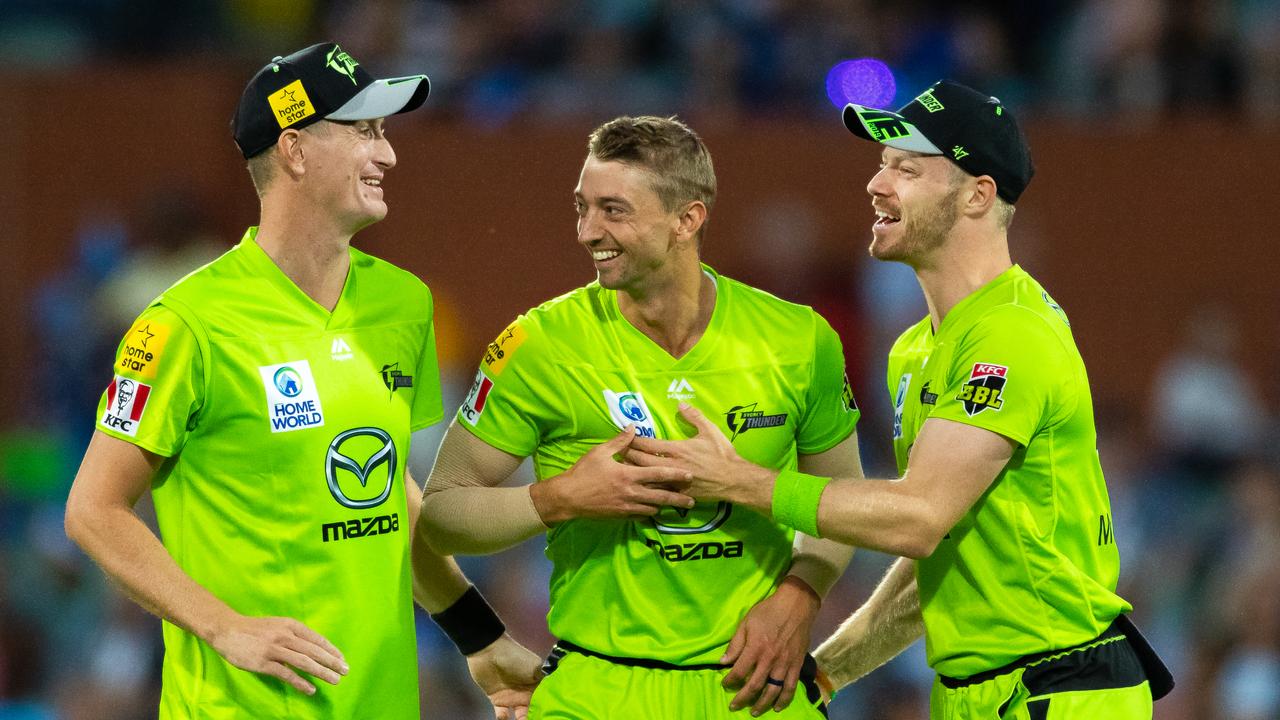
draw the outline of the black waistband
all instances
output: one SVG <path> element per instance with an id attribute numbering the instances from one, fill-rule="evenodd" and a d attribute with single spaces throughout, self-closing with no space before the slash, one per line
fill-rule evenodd
<path id="1" fill-rule="evenodd" d="M 604 660 L 616 664 L 660 670 L 724 670 L 731 666 L 720 664 L 701 664 L 679 665 L 655 659 L 614 656 L 587 649 L 566 640 L 559 640 L 552 649 L 552 656 L 558 658 L 563 657 L 564 651 L 571 652 Z M 557 657 L 557 650 L 562 651 Z"/>
<path id="2" fill-rule="evenodd" d="M 614 656 L 587 649 L 569 641 L 559 639 L 553 647 L 543 666 L 543 671 L 548 674 L 554 671 L 562 658 L 569 652 L 604 660 L 614 664 L 658 670 L 692 671 L 697 670 L 727 670 L 730 665 L 708 663 L 700 664 L 679 665 L 655 659 Z M 827 714 L 826 705 L 820 703 L 821 693 L 816 680 L 817 672 L 817 664 L 812 655 L 806 654 L 799 676 L 800 683 L 805 689 L 805 694 L 809 701 L 817 706 L 824 718 Z"/>
<path id="3" fill-rule="evenodd" d="M 1118 621 L 1114 621 L 1099 636 L 1080 644 L 1063 648 L 1023 656 L 1007 664 L 963 679 L 959 679 L 939 674 L 938 679 L 944 687 L 954 689 L 979 684 L 1026 667 L 1035 665 L 1055 656 L 1069 655 L 1105 640 L 1113 638 L 1124 638 L 1125 634 Z"/>

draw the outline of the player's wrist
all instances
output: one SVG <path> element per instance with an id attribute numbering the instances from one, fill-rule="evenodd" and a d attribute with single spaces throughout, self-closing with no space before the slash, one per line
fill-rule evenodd
<path id="1" fill-rule="evenodd" d="M 793 470 L 784 470 L 779 472 L 773 486 L 771 508 L 773 516 L 776 521 L 816 538 L 821 537 L 818 526 L 818 511 L 822 494 L 832 478 L 810 475 Z"/>
<path id="2" fill-rule="evenodd" d="M 549 479 L 532 483 L 529 487 L 530 498 L 534 508 L 543 524 L 549 527 L 557 523 L 570 519 L 572 515 L 564 506 L 559 493 L 557 492 L 559 476 Z"/>
<path id="3" fill-rule="evenodd" d="M 506 634 L 506 628 L 497 614 L 474 586 L 470 586 L 454 603 L 444 610 L 429 616 L 450 639 L 464 656 L 470 656 L 487 648 Z"/>

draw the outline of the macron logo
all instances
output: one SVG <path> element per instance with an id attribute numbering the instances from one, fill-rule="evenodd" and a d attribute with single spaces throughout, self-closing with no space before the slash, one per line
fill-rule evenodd
<path id="1" fill-rule="evenodd" d="M 695 397 L 695 393 L 689 382 L 683 377 L 678 379 L 673 379 L 669 385 L 667 398 L 677 400 L 687 400 Z"/>
<path id="2" fill-rule="evenodd" d="M 352 358 L 353 354 L 349 346 L 342 337 L 337 337 L 332 341 L 331 348 L 331 356 L 334 361 L 344 361 Z"/>

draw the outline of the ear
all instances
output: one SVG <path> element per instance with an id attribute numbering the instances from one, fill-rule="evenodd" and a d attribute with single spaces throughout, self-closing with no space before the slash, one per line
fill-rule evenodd
<path id="1" fill-rule="evenodd" d="M 964 215 L 973 218 L 977 218 L 987 215 L 993 208 L 997 197 L 995 180 L 987 174 L 974 178 L 961 210 Z"/>
<path id="2" fill-rule="evenodd" d="M 279 161 L 283 169 L 295 180 L 301 178 L 305 173 L 305 154 L 303 146 L 302 134 L 297 128 L 290 128 L 282 131 L 276 142 Z"/>
<path id="3" fill-rule="evenodd" d="M 692 240 L 705 223 L 708 213 L 707 207 L 700 201 L 695 200 L 685 205 L 683 209 L 679 210 L 676 219 L 676 233 L 678 238 L 682 240 Z"/>

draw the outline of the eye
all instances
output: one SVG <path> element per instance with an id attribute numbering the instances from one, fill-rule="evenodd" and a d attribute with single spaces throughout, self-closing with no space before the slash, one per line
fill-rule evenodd
<path id="1" fill-rule="evenodd" d="M 621 215 L 624 213 L 624 209 L 620 206 L 614 205 L 607 205 L 605 208 L 605 213 L 612 217 L 616 217 Z"/>

